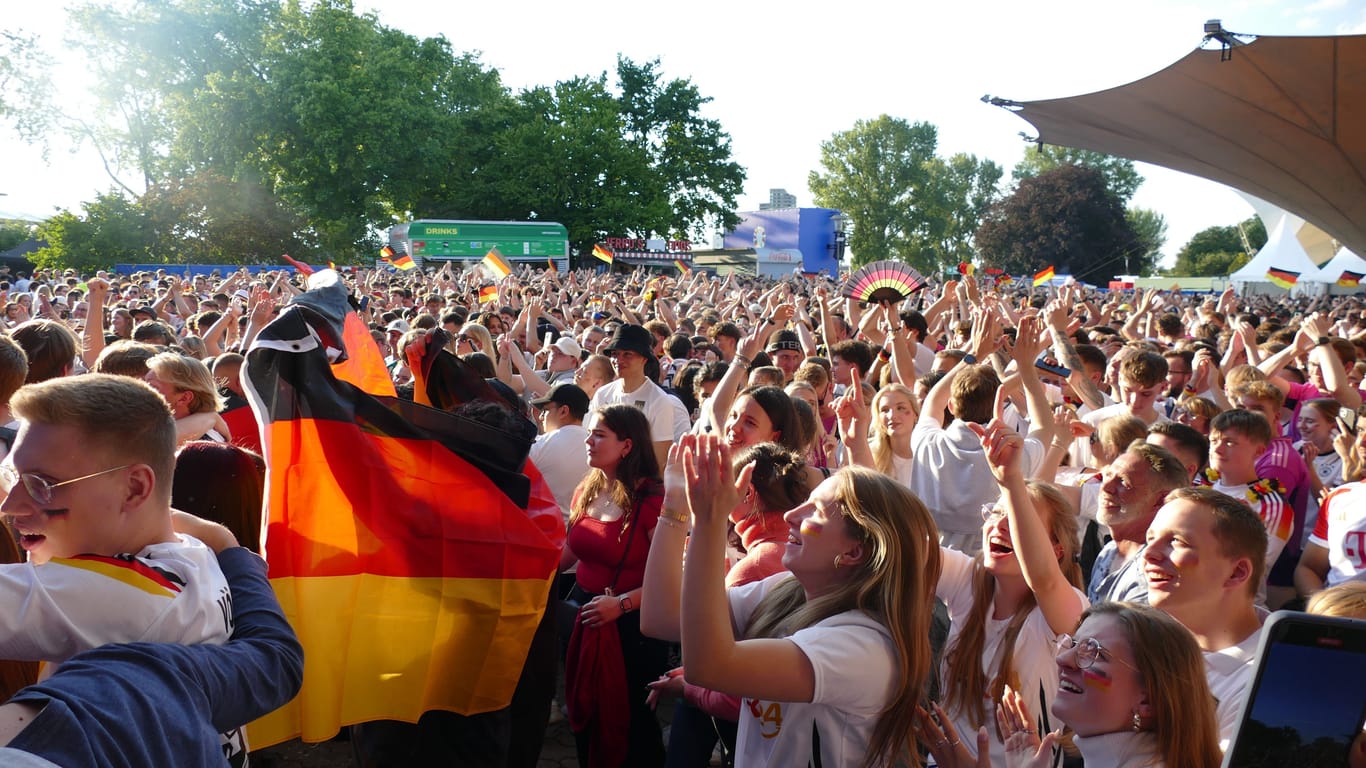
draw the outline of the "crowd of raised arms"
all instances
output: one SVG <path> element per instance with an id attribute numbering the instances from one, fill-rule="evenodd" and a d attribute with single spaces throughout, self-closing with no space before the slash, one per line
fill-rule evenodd
<path id="1" fill-rule="evenodd" d="M 1121 766 L 1216 767 L 1234 732 L 1269 611 L 1287 609 L 1366 618 L 1366 423 L 1358 427 L 1366 368 L 1366 303 L 1358 296 L 1292 297 L 1097 289 L 1069 282 L 1033 288 L 989 277 L 936 281 L 904 300 L 868 303 L 842 296 L 840 280 L 797 275 L 782 281 L 695 271 L 665 276 L 643 268 L 562 272 L 524 267 L 498 280 L 481 267 L 429 266 L 408 271 L 343 269 L 340 275 L 403 397 L 413 397 L 413 367 L 433 341 L 495 384 L 516 414 L 539 425 L 531 456 L 562 511 L 568 533 L 546 623 L 555 625 L 565 666 L 565 703 L 582 766 L 704 767 L 717 758 L 737 766 Z M 206 536 L 213 552 L 258 548 L 262 471 L 259 431 L 238 379 L 253 338 L 305 285 L 304 275 L 282 271 L 187 272 L 0 274 L 6 329 L 0 341 L 4 517 L 33 564 L 90 554 L 146 556 L 143 549 Z M 98 420 L 153 391 L 172 415 L 175 499 L 169 457 L 128 455 L 140 432 L 111 431 Z M 114 489 L 154 510 L 135 534 L 76 530 L 83 509 L 53 496 Z M 490 765 L 534 765 L 547 716 L 561 707 L 546 698 L 530 726 L 517 720 Z M 187 614 L 173 631 L 128 637 L 95 631 L 91 645 L 140 639 L 180 643 L 224 642 L 234 631 Z M 186 564 L 210 592 L 239 588 L 245 567 L 207 555 Z M 31 648 L 0 629 L 0 658 L 59 662 L 88 647 Z M 72 428 L 88 454 L 107 440 L 110 454 L 56 470 L 48 457 L 73 448 Z M 224 523 L 236 539 L 169 515 L 170 505 Z M 14 627 L 58 633 L 54 620 L 27 612 Z M 114 461 L 145 461 L 162 479 L 140 481 Z M 367 765 L 397 764 L 371 743 Z M 1366 745 L 1358 738 L 1350 765 L 1366 767 Z M 50 599 L 79 601 L 82 584 Z"/>

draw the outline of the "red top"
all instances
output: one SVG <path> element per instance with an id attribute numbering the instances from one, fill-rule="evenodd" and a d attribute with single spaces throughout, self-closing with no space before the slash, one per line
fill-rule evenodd
<path id="1" fill-rule="evenodd" d="M 643 584 L 644 570 L 650 547 L 648 535 L 655 527 L 662 507 L 663 495 L 657 488 L 646 488 L 638 495 L 636 509 L 632 515 L 629 528 L 623 533 L 622 526 L 625 516 L 608 524 L 584 515 L 569 529 L 566 544 L 578 558 L 577 582 L 582 589 L 590 593 L 601 594 L 610 586 L 616 595 L 638 588 Z M 614 586 L 612 581 L 620 563 L 621 571 Z"/>

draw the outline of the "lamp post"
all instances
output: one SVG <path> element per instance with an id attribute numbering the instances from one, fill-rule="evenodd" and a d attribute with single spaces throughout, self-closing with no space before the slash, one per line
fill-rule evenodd
<path id="1" fill-rule="evenodd" d="M 833 239 L 827 247 L 832 253 L 834 259 L 837 263 L 837 267 L 844 257 L 846 242 L 846 235 L 845 228 L 848 222 L 848 217 L 841 212 L 836 212 L 830 220 L 834 228 Z"/>

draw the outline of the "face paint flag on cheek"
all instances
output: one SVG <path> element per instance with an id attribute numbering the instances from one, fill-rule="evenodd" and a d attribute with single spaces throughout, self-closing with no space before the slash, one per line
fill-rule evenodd
<path id="1" fill-rule="evenodd" d="M 809 519 L 802 522 L 800 528 L 800 533 L 804 536 L 813 537 L 821 535 L 824 527 L 819 523 Z"/>
<path id="2" fill-rule="evenodd" d="M 1083 670 L 1083 682 L 1089 687 L 1095 688 L 1100 691 L 1107 691 L 1111 688 L 1113 681 L 1107 676 L 1097 672 L 1091 669 Z"/>

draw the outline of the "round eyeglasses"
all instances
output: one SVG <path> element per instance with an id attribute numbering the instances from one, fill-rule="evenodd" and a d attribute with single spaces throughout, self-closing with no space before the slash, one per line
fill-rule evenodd
<path id="1" fill-rule="evenodd" d="M 1073 649 L 1076 667 L 1083 670 L 1091 668 L 1098 659 L 1117 662 L 1137 672 L 1137 668 L 1133 665 L 1118 658 L 1093 637 L 1080 640 L 1064 632 L 1058 637 L 1056 646 L 1058 654 Z"/>
<path id="2" fill-rule="evenodd" d="M 51 482 L 39 475 L 32 473 L 20 473 L 12 465 L 0 464 L 0 487 L 8 494 L 21 480 L 29 496 L 40 505 L 51 504 L 54 489 L 131 467 L 134 464 L 127 464 L 111 468 L 87 475 L 59 482 Z"/>

